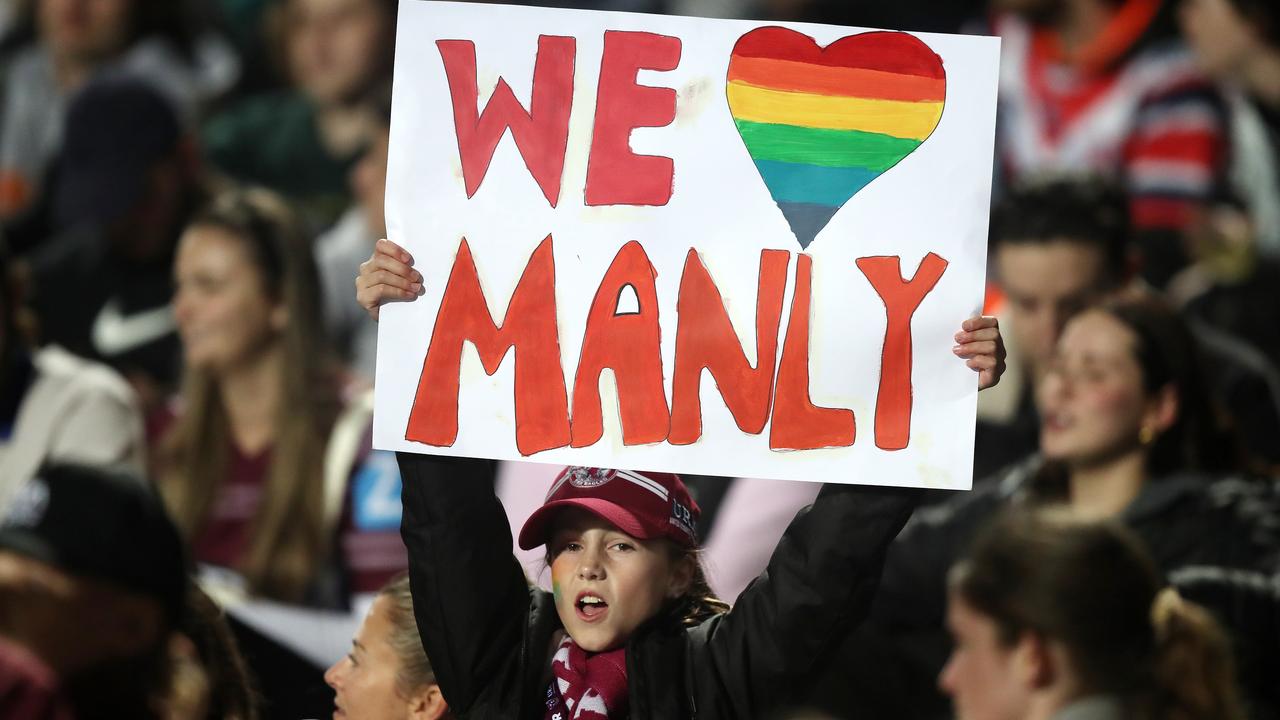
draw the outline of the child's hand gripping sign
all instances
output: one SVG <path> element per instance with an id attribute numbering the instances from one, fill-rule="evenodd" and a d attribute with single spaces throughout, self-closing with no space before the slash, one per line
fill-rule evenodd
<path id="1" fill-rule="evenodd" d="M 411 253 L 423 296 L 381 314 L 375 446 L 404 451 L 693 473 L 955 488 L 969 487 L 977 384 L 953 336 L 963 321 L 981 310 L 993 146 L 998 45 L 994 39 L 628 14 L 414 1 L 401 3 L 387 190 L 388 236 Z"/>

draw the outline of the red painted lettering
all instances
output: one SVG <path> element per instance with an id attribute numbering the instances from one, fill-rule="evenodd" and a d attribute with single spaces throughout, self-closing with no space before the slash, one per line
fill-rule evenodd
<path id="1" fill-rule="evenodd" d="M 585 185 L 585 203 L 590 206 L 619 204 L 661 206 L 670 201 L 673 185 L 673 161 L 670 157 L 633 154 L 629 142 L 631 131 L 638 127 L 664 127 L 675 119 L 676 93 L 673 89 L 637 85 L 636 76 L 639 69 L 667 71 L 677 68 L 681 53 L 681 41 L 675 37 L 639 32 L 606 31 L 600 71 L 595 119 Z"/>
<path id="2" fill-rule="evenodd" d="M 909 444 L 912 407 L 912 353 L 911 320 L 915 311 L 928 293 L 933 289 L 948 265 L 947 261 L 934 253 L 925 256 L 911 281 L 904 281 L 900 273 L 900 258 L 896 256 L 863 257 L 856 260 L 856 264 L 871 283 L 886 307 L 887 320 L 886 333 L 882 353 L 881 374 L 876 404 L 875 439 L 877 447 L 886 450 L 904 449 Z"/>
<path id="3" fill-rule="evenodd" d="M 786 449 L 797 450 L 847 446 L 853 444 L 855 436 L 855 418 L 850 409 L 816 407 L 809 397 L 809 324 L 811 293 L 811 257 L 801 253 L 798 257 L 794 294 L 779 367 L 770 430 L 770 447 L 775 450 Z"/>
<path id="4" fill-rule="evenodd" d="M 449 447 L 457 440 L 459 375 L 463 343 L 472 342 L 488 375 L 495 373 L 510 349 L 515 348 L 515 408 L 517 449 L 525 456 L 569 444 L 570 437 L 567 396 L 560 356 L 556 318 L 552 240 L 550 235 L 535 249 L 513 294 L 500 327 L 492 320 L 467 241 L 462 241 L 443 296 L 406 431 L 406 439 L 436 446 Z"/>
<path id="5" fill-rule="evenodd" d="M 612 369 L 616 382 L 624 445 L 633 445 L 659 442 L 667 438 L 670 420 L 663 383 L 658 306 L 654 279 L 656 274 L 642 246 L 631 240 L 620 250 L 601 282 L 589 312 L 574 387 L 572 407 L 572 447 L 583 447 L 593 445 L 602 436 L 602 415 L 598 378 L 605 367 Z M 629 285 L 639 302 L 638 312 L 618 314 L 618 299 Z"/>
<path id="6" fill-rule="evenodd" d="M 501 79 L 483 112 L 477 115 L 478 95 L 474 42 L 464 40 L 437 40 L 449 85 L 463 176 L 468 198 L 473 197 L 483 182 L 498 143 L 508 127 L 528 169 L 552 207 L 556 206 L 560 191 L 573 93 L 575 38 L 543 35 L 539 39 L 533 76 L 530 108 L 527 112 L 515 97 L 505 79 Z"/>
<path id="7" fill-rule="evenodd" d="M 691 248 L 687 255 L 677 303 L 678 318 L 673 386 L 670 443 L 678 445 L 691 444 L 702 435 L 700 383 L 704 367 L 710 372 L 740 430 L 753 434 L 760 434 L 768 418 L 776 360 L 777 338 L 790 254 L 779 250 L 765 250 L 761 252 L 756 309 L 756 367 L 752 368 L 729 319 L 719 291 L 695 250 Z"/>

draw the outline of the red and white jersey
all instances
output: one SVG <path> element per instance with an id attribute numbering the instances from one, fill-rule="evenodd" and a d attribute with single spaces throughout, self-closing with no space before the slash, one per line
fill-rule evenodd
<path id="1" fill-rule="evenodd" d="M 1188 209 L 1214 191 L 1223 171 L 1226 154 L 1226 121 L 1222 102 L 1213 86 L 1200 74 L 1188 49 L 1174 40 L 1153 44 L 1104 65 L 1063 61 L 1052 32 L 1036 28 L 1015 15 L 998 16 L 994 29 L 1002 37 L 998 137 L 1001 165 L 1009 180 L 1044 174 L 1095 174 L 1118 179 L 1132 196 L 1133 221 L 1137 228 L 1176 228 L 1186 223 Z"/>

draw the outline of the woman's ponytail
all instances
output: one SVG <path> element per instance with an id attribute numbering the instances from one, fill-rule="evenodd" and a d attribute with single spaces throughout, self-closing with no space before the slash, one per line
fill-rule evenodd
<path id="1" fill-rule="evenodd" d="M 1202 608 L 1184 600 L 1167 584 L 1135 534 L 1115 521 L 1088 521 L 1062 509 L 1012 511 L 997 519 L 979 534 L 966 557 L 951 570 L 948 589 L 972 608 L 995 622 L 1000 643 L 1010 647 L 1027 631 L 1063 644 L 1078 694 L 1111 696 L 1126 705 L 1125 717 L 1140 720 L 1239 720 L 1244 718 L 1229 641 L 1212 616 Z"/>
<path id="2" fill-rule="evenodd" d="M 1152 606 L 1152 621 L 1155 632 L 1154 685 L 1150 711 L 1146 717 L 1179 720 L 1237 720 L 1245 716 L 1235 682 L 1234 661 L 1227 638 L 1217 623 L 1205 609 L 1182 599 L 1175 589 L 1168 587 L 1158 593 Z"/>

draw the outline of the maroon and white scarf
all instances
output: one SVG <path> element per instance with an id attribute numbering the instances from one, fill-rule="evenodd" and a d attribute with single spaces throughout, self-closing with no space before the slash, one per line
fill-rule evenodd
<path id="1" fill-rule="evenodd" d="M 566 634 L 552 659 L 553 679 L 548 690 L 546 720 L 607 720 L 625 717 L 627 713 L 628 689 L 624 648 L 600 653 L 587 653 Z"/>

